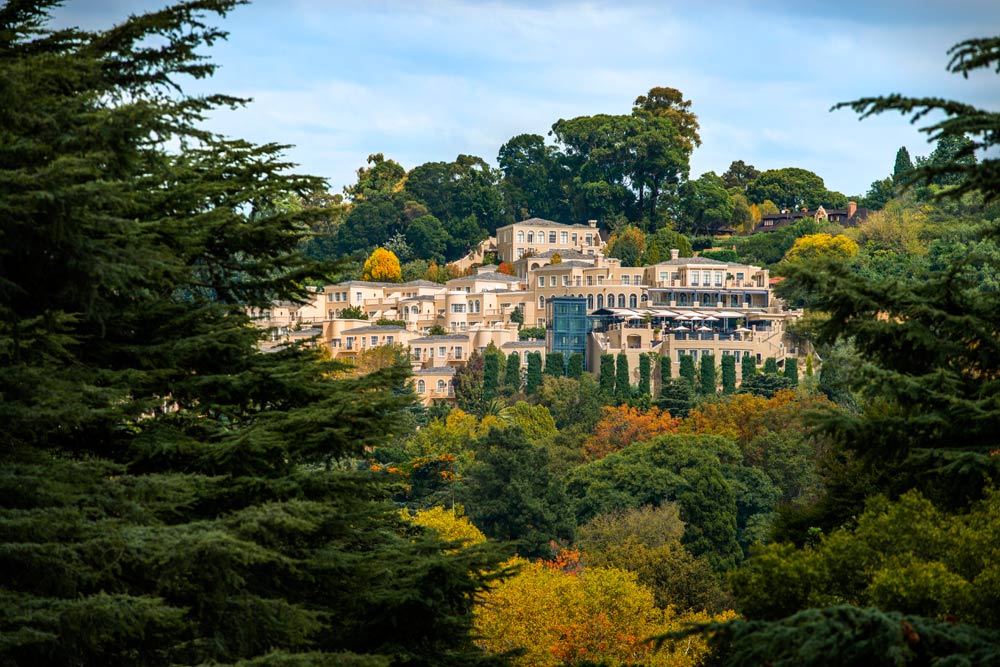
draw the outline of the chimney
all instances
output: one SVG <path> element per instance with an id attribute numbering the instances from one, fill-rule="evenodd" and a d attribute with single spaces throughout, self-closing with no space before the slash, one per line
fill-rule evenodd
<path id="1" fill-rule="evenodd" d="M 670 252 L 671 256 L 671 260 L 675 260 L 678 259 L 679 255 L 679 249 L 671 249 Z"/>
<path id="2" fill-rule="evenodd" d="M 592 219 L 587 221 L 590 228 L 596 228 L 597 224 L 597 220 L 595 219 Z"/>
<path id="3" fill-rule="evenodd" d="M 857 205 L 855 201 L 849 201 L 847 211 L 847 219 L 850 220 L 855 214 L 857 209 Z"/>

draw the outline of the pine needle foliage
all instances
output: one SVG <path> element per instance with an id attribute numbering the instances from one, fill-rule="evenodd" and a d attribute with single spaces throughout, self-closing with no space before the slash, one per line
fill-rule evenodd
<path id="1" fill-rule="evenodd" d="M 39 665 L 306 664 L 411 665 L 491 663 L 469 639 L 473 599 L 487 584 L 496 560 L 481 548 L 450 552 L 444 542 L 398 517 L 385 500 L 389 490 L 371 474 L 348 472 L 347 462 L 395 435 L 411 397 L 403 388 L 408 370 L 399 364 L 356 378 L 312 349 L 293 346 L 265 355 L 247 312 L 279 300 L 305 300 L 307 278 L 321 278 L 329 268 L 304 260 L 297 251 L 322 209 L 287 210 L 275 203 L 322 188 L 321 179 L 292 174 L 279 145 L 258 146 L 205 131 L 198 125 L 213 109 L 242 103 L 225 95 L 194 97 L 183 94 L 184 80 L 209 77 L 215 68 L 200 51 L 226 35 L 208 23 L 242 3 L 230 0 L 194 0 L 128 19 L 106 31 L 45 30 L 52 1 L 13 0 L 0 8 L 0 461 L 0 664 Z"/>

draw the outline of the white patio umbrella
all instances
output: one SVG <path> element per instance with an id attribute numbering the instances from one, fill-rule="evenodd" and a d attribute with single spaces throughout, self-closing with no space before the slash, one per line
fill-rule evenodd
<path id="1" fill-rule="evenodd" d="M 690 331 L 690 329 L 689 328 L 682 325 L 672 327 L 671 331 Z"/>
<path id="2" fill-rule="evenodd" d="M 697 328 L 696 331 L 704 332 L 708 332 L 714 330 L 710 327 L 704 325 Z"/>
<path id="3" fill-rule="evenodd" d="M 746 327 L 740 327 L 734 330 L 736 332 L 742 333 L 747 332 L 751 332 L 752 330 Z"/>
<path id="4" fill-rule="evenodd" d="M 706 321 L 716 322 L 721 320 L 718 318 L 710 315 L 706 317 L 703 319 Z"/>

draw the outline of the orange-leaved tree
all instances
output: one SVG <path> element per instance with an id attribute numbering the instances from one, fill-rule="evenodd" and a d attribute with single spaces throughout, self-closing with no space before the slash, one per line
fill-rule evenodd
<path id="1" fill-rule="evenodd" d="M 362 280 L 382 282 L 399 282 L 402 278 L 401 266 L 398 258 L 392 251 L 379 247 L 374 250 L 364 263 L 362 273 Z"/>
<path id="2" fill-rule="evenodd" d="M 601 418 L 594 427 L 592 435 L 583 443 L 584 453 L 588 460 L 600 459 L 633 443 L 646 441 L 660 435 L 678 432 L 680 420 L 672 417 L 667 411 L 662 411 L 655 406 L 644 412 L 627 404 L 615 407 L 603 407 Z"/>

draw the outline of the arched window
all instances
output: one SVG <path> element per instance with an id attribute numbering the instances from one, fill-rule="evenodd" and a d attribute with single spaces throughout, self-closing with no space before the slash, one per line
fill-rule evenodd
<path id="1" fill-rule="evenodd" d="M 596 305 L 597 309 L 602 309 L 604 306 L 604 297 L 602 294 L 598 294 L 597 297 L 597 301 Z"/>
<path id="2" fill-rule="evenodd" d="M 544 297 L 539 297 L 538 307 L 540 310 L 544 309 L 545 305 L 545 301 Z"/>
<path id="3" fill-rule="evenodd" d="M 438 379 L 437 384 L 437 391 L 440 393 L 444 393 L 446 388 L 446 382 L 443 380 Z"/>
<path id="4" fill-rule="evenodd" d="M 589 294 L 588 296 L 587 294 L 587 309 L 589 310 L 593 310 L 594 308 L 594 298 L 593 294 Z"/>
<path id="5" fill-rule="evenodd" d="M 525 235 L 523 230 L 519 230 L 517 233 L 517 242 L 519 243 L 523 243 L 525 239 Z"/>
<path id="6" fill-rule="evenodd" d="M 426 385 L 424 380 L 419 380 L 417 383 L 417 393 L 422 394 L 426 393 Z"/>
<path id="7" fill-rule="evenodd" d="M 625 294 L 619 294 L 618 297 L 618 307 L 621 308 L 625 308 L 626 299 Z"/>
<path id="8" fill-rule="evenodd" d="M 636 294 L 632 293 L 634 294 L 629 295 L 629 307 L 632 308 L 636 308 L 637 306 L 637 298 Z"/>
<path id="9" fill-rule="evenodd" d="M 534 232 L 530 231 L 529 231 L 527 235 L 527 242 L 529 243 L 533 243 L 534 241 Z"/>

